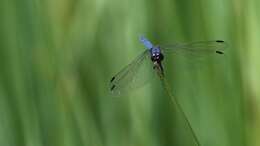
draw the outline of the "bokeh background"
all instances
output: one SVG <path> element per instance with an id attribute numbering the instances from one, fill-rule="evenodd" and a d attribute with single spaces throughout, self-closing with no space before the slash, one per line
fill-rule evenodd
<path id="1" fill-rule="evenodd" d="M 225 40 L 228 44 L 225 55 L 220 57 L 209 58 L 205 61 L 171 55 L 164 60 L 166 75 L 174 94 L 182 106 L 202 146 L 259 146 L 260 98 L 260 62 L 259 58 L 260 36 L 260 13 L 259 8 L 260 4 L 258 0 L 199 0 L 193 1 L 181 0 L 45 0 L 1 0 L 0 7 L 0 146 L 168 146 L 173 145 L 186 146 L 195 145 L 194 140 L 183 118 L 175 107 L 171 104 L 158 79 L 152 78 L 148 85 L 120 97 L 113 97 L 108 91 L 108 83 L 111 77 L 141 52 L 145 49 L 138 41 L 139 35 L 144 35 L 157 44 L 167 44 L 177 42 L 187 42 L 220 39 Z"/>

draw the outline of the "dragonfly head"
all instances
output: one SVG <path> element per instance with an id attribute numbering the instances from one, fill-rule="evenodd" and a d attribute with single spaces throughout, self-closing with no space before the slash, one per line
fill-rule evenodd
<path id="1" fill-rule="evenodd" d="M 151 60 L 154 62 L 156 62 L 160 63 L 164 58 L 163 54 L 162 54 L 159 46 L 157 46 L 151 49 Z"/>

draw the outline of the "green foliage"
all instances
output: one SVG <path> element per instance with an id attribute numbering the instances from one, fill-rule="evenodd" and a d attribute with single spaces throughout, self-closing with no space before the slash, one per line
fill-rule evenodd
<path id="1" fill-rule="evenodd" d="M 189 146 L 194 144 L 194 140 L 188 127 L 183 118 L 172 105 L 162 87 L 159 79 L 155 78 L 151 79 L 150 84 L 142 88 L 120 98 L 115 98 L 109 93 L 108 84 L 111 77 L 144 49 L 138 40 L 139 35 L 144 35 L 157 44 L 167 44 L 177 42 L 223 39 L 229 44 L 224 56 L 198 60 L 191 58 L 185 58 L 175 55 L 166 56 L 164 62 L 166 77 L 173 89 L 172 93 L 177 97 L 187 116 L 202 146 L 255 146 L 260 145 L 258 137 L 260 104 L 259 99 L 260 91 L 259 46 L 259 2 L 255 0 L 248 1 L 236 0 L 199 0 L 195 1 L 181 0 L 146 1 L 132 0 L 75 0 L 44 0 L 1 0 L 0 5 L 0 116 L 0 145 L 7 146 L 166 146 L 174 145 Z"/>

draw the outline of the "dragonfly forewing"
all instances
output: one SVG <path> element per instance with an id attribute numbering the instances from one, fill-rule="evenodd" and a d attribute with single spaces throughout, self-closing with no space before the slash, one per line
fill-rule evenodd
<path id="1" fill-rule="evenodd" d="M 114 76 L 111 78 L 109 88 L 111 93 L 115 95 L 118 95 L 126 93 L 130 91 L 134 88 L 140 87 L 142 85 L 147 81 L 144 77 L 145 72 L 147 72 L 146 68 L 150 67 L 150 66 L 146 64 L 150 63 L 149 56 L 149 50 L 146 50 L 137 57 L 129 64 L 118 73 Z"/>

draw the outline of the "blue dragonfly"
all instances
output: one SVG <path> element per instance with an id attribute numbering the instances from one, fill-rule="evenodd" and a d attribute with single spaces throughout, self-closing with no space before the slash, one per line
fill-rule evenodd
<path id="1" fill-rule="evenodd" d="M 218 55 L 224 54 L 224 49 L 225 51 L 226 44 L 223 40 L 203 41 L 188 43 L 182 43 L 170 45 L 154 45 L 146 38 L 142 36 L 141 36 L 139 40 L 144 45 L 146 49 L 129 64 L 114 76 L 111 78 L 110 83 L 110 91 L 114 94 L 120 94 L 126 90 L 128 90 L 129 86 L 139 86 L 137 85 L 136 84 L 135 77 L 140 71 L 141 66 L 143 66 L 144 62 L 149 59 L 152 64 L 153 68 L 162 79 L 164 76 L 164 68 L 162 62 L 164 59 L 164 54 L 172 53 L 181 54 L 188 54 L 197 57 L 205 56 L 216 54 L 220 54 Z"/>

